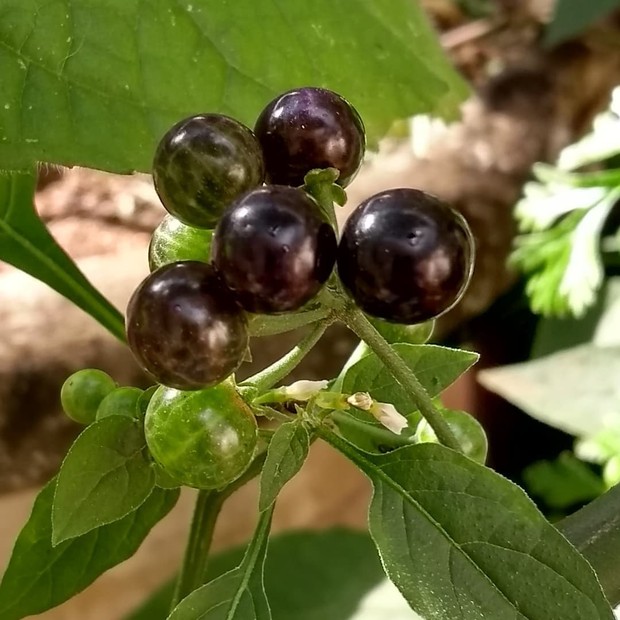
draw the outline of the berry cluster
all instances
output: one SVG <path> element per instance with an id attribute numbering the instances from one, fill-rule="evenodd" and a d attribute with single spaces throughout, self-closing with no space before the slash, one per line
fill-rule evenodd
<path id="1" fill-rule="evenodd" d="M 380 193 L 361 204 L 346 224 L 339 244 L 327 214 L 303 186 L 308 171 L 333 167 L 339 174 L 337 182 L 343 188 L 355 177 L 364 156 L 365 134 L 361 118 L 352 106 L 339 95 L 321 88 L 301 88 L 276 97 L 260 114 L 253 131 L 228 116 L 213 114 L 196 115 L 175 125 L 162 139 L 154 157 L 153 174 L 156 190 L 169 214 L 154 233 L 148 257 L 152 272 L 138 288 L 129 302 L 126 327 L 129 344 L 140 365 L 161 384 L 181 390 L 195 390 L 214 386 L 238 369 L 248 346 L 247 313 L 276 314 L 298 310 L 314 298 L 337 265 L 342 284 L 359 307 L 370 315 L 402 323 L 418 323 L 449 310 L 461 297 L 471 274 L 474 241 L 463 218 L 437 199 L 414 189 L 399 189 Z"/>

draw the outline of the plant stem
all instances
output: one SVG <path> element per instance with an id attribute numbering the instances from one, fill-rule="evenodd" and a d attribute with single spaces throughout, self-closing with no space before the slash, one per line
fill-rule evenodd
<path id="1" fill-rule="evenodd" d="M 173 596 L 171 610 L 185 597 L 202 584 L 202 579 L 205 572 L 208 555 L 217 519 L 227 495 L 225 492 L 200 490 L 197 496 L 184 558 Z"/>
<path id="2" fill-rule="evenodd" d="M 340 319 L 364 341 L 383 363 L 414 402 L 422 415 L 434 431 L 440 443 L 455 450 L 463 452 L 456 437 L 443 417 L 433 404 L 432 400 L 422 385 L 404 361 L 385 340 L 357 307 L 352 304 L 347 304 L 339 310 Z"/>
<path id="3" fill-rule="evenodd" d="M 363 422 L 348 414 L 338 411 L 333 411 L 329 416 L 334 420 L 338 426 L 348 426 L 363 431 L 364 434 L 377 440 L 391 447 L 400 447 L 404 446 L 415 445 L 415 441 L 410 437 L 404 437 L 391 432 L 391 431 Z"/>
<path id="4" fill-rule="evenodd" d="M 240 386 L 253 388 L 255 394 L 259 394 L 271 388 L 287 376 L 304 358 L 315 345 L 323 335 L 328 326 L 333 322 L 333 317 L 329 315 L 325 318 L 316 324 L 310 332 L 292 349 L 288 353 L 273 364 L 256 374 L 242 382 Z"/>
<path id="5" fill-rule="evenodd" d="M 572 515 L 562 520 L 557 527 L 584 556 L 589 561 L 596 573 L 606 596 L 613 607 L 620 605 L 620 572 L 618 568 L 618 558 L 620 558 L 620 485 L 617 485 L 589 504 Z"/>
<path id="6" fill-rule="evenodd" d="M 202 490 L 198 492 L 187 544 L 181 570 L 178 576 L 172 601 L 171 610 L 173 610 L 182 599 L 204 583 L 209 552 L 217 519 L 225 501 L 230 495 L 254 478 L 261 472 L 267 454 L 266 450 L 256 457 L 242 476 L 222 490 Z"/>
<path id="7" fill-rule="evenodd" d="M 286 315 L 269 316 L 267 315 L 253 315 L 249 322 L 249 331 L 252 336 L 269 336 L 291 331 L 323 319 L 330 313 L 329 308 L 320 307 L 315 309 Z"/>

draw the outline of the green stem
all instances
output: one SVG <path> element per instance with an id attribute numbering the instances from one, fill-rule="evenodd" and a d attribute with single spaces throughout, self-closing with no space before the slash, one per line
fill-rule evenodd
<path id="1" fill-rule="evenodd" d="M 209 491 L 202 490 L 198 492 L 182 567 L 177 581 L 172 602 L 171 610 L 175 608 L 180 601 L 202 584 L 202 580 L 205 573 L 209 551 L 217 519 L 227 496 L 227 492 Z"/>
<path id="2" fill-rule="evenodd" d="M 596 573 L 607 598 L 614 607 L 620 604 L 620 572 L 618 568 L 618 560 L 620 556 L 620 485 L 613 488 L 580 510 L 560 522 L 557 527 L 585 557 L 589 561 Z"/>
<path id="3" fill-rule="evenodd" d="M 249 331 L 251 335 L 260 337 L 274 335 L 294 330 L 316 322 L 325 318 L 330 312 L 328 308 L 320 307 L 316 309 L 284 315 L 271 316 L 265 315 L 253 315 L 249 322 Z"/>
<path id="4" fill-rule="evenodd" d="M 425 389 L 404 361 L 398 354 L 385 340 L 357 307 L 352 304 L 347 304 L 339 312 L 341 320 L 364 341 L 383 363 L 414 402 L 422 415 L 434 431 L 440 443 L 455 450 L 462 452 L 462 448 L 453 432 L 441 414 L 436 408 Z"/>
<path id="5" fill-rule="evenodd" d="M 333 411 L 329 416 L 334 420 L 338 426 L 348 426 L 363 431 L 364 434 L 375 439 L 383 444 L 393 447 L 398 447 L 414 445 L 415 443 L 411 437 L 404 437 L 391 432 L 391 431 L 363 422 L 348 414 L 338 411 Z"/>
<path id="6" fill-rule="evenodd" d="M 288 353 L 273 364 L 266 368 L 262 371 L 243 381 L 240 385 L 242 387 L 251 387 L 255 395 L 259 394 L 271 388 L 287 376 L 304 358 L 315 345 L 323 335 L 328 326 L 333 322 L 333 317 L 329 315 L 314 326 L 312 330 L 292 349 Z"/>
<path id="7" fill-rule="evenodd" d="M 172 611 L 182 599 L 204 583 L 209 552 L 217 519 L 225 501 L 230 495 L 254 478 L 261 472 L 267 454 L 266 451 L 256 456 L 244 474 L 224 489 L 219 491 L 213 490 L 203 490 L 199 491 L 197 498 L 182 566 L 176 584 L 171 609 Z"/>

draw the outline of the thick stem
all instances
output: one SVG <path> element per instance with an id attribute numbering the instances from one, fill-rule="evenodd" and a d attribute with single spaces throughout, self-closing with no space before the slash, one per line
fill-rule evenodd
<path id="1" fill-rule="evenodd" d="M 251 387 L 257 395 L 271 388 L 287 376 L 304 358 L 316 344 L 320 339 L 329 325 L 333 322 L 333 318 L 328 316 L 314 326 L 312 330 L 288 353 L 273 364 L 262 371 L 243 381 L 240 385 L 243 387 Z"/>
<path id="2" fill-rule="evenodd" d="M 585 557 L 589 561 L 596 573 L 607 598 L 614 607 L 620 604 L 620 573 L 618 569 L 620 554 L 620 485 L 617 485 L 603 495 L 565 519 L 558 524 L 558 528 L 568 539 Z"/>
<path id="3" fill-rule="evenodd" d="M 198 492 L 185 553 L 181 570 L 176 585 L 171 608 L 174 609 L 180 601 L 201 585 L 207 562 L 216 522 L 224 502 L 227 496 L 227 492 L 209 491 L 202 490 Z"/>
<path id="4" fill-rule="evenodd" d="M 462 448 L 453 432 L 441 414 L 436 408 L 425 389 L 404 361 L 371 324 L 360 310 L 354 304 L 349 304 L 339 311 L 341 320 L 367 344 L 392 374 L 396 380 L 408 394 L 426 420 L 434 431 L 440 443 L 455 450 L 462 452 Z"/>

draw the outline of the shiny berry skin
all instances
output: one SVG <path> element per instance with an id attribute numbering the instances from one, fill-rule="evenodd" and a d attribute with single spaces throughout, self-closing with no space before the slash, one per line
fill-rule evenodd
<path id="1" fill-rule="evenodd" d="M 129 346 L 141 367 L 162 384 L 182 390 L 198 390 L 217 384 L 236 370 L 242 362 L 248 343 L 247 323 L 244 314 L 211 265 L 199 262 L 187 261 L 169 264 L 155 271 L 142 282 L 131 297 L 127 310 L 126 329 Z"/>
<path id="2" fill-rule="evenodd" d="M 468 225 L 462 216 L 435 197 L 415 189 L 392 189 L 380 193 L 363 202 L 351 215 L 344 228 L 338 251 L 338 270 L 341 281 L 359 307 L 369 315 L 404 324 L 416 324 L 438 316 L 452 308 L 461 298 L 471 277 L 474 258 L 474 240 Z"/>
<path id="3" fill-rule="evenodd" d="M 224 115 L 205 114 L 188 118 L 176 124 L 164 135 L 157 148 L 153 163 L 153 178 L 156 190 L 166 210 L 187 225 L 204 228 L 213 228 L 222 212 L 233 200 L 243 193 L 262 184 L 264 177 L 264 167 L 261 149 L 252 131 L 239 122 Z"/>
<path id="4" fill-rule="evenodd" d="M 195 261 L 210 262 L 212 230 L 203 229 L 187 226 L 171 215 L 167 215 L 153 232 L 149 246 L 148 258 L 150 271 L 154 271 L 164 265 L 174 262 L 191 260 Z"/>
<path id="5" fill-rule="evenodd" d="M 258 437 L 257 422 L 251 410 L 228 381 L 208 389 L 190 393 L 162 387 L 157 390 L 149 402 L 145 418 L 145 434 L 148 447 L 155 460 L 172 479 L 188 486 L 200 489 L 221 489 L 237 479 L 248 467 L 254 455 Z"/>
<path id="6" fill-rule="evenodd" d="M 310 170 L 332 167 L 339 170 L 340 176 L 337 183 L 344 188 L 352 181 L 360 167 L 365 151 L 365 130 L 361 118 L 353 106 L 334 92 L 322 88 L 306 87 L 286 92 L 269 103 L 257 119 L 254 131 L 262 147 L 268 179 L 275 184 L 298 186 L 304 184 L 304 177 Z"/>
<path id="7" fill-rule="evenodd" d="M 223 215 L 215 231 L 212 244 L 213 261 L 226 284 L 235 294 L 238 301 L 248 312 L 268 314 L 297 310 L 315 296 L 331 273 L 335 262 L 337 244 L 335 232 L 315 200 L 302 190 L 284 186 L 267 186 L 252 191 L 235 202 Z"/>

